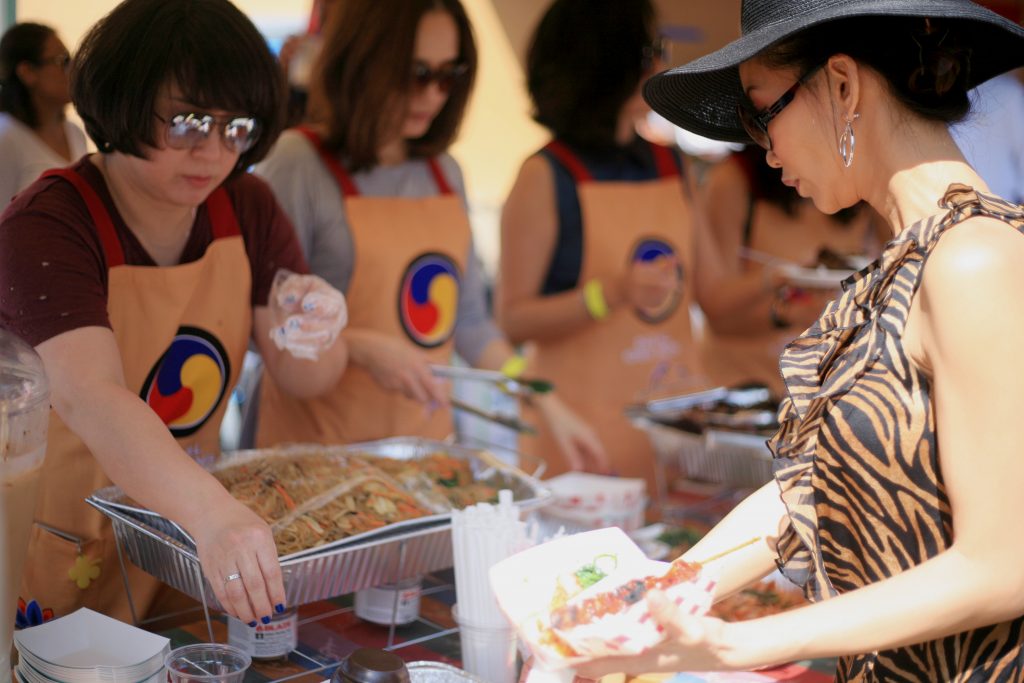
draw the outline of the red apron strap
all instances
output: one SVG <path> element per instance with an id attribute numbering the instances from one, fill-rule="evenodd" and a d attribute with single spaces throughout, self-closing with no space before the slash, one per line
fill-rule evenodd
<path id="1" fill-rule="evenodd" d="M 227 191 L 222 187 L 218 187 L 205 201 L 212 226 L 213 240 L 229 237 L 240 236 L 241 232 L 234 209 Z"/>
<path id="2" fill-rule="evenodd" d="M 322 161 L 335 178 L 338 185 L 344 197 L 350 197 L 359 196 L 359 192 L 351 177 L 338 160 L 335 155 L 325 148 L 322 140 L 316 132 L 307 126 L 299 126 L 294 129 L 304 135 L 311 143 L 317 151 Z"/>
<path id="3" fill-rule="evenodd" d="M 452 190 L 436 158 L 429 158 L 427 161 L 429 168 L 438 187 L 439 194 L 444 195 L 448 195 L 452 194 Z"/>
<path id="4" fill-rule="evenodd" d="M 669 148 L 654 143 L 650 143 L 655 164 L 659 177 L 664 178 L 673 178 L 680 176 L 680 171 L 676 161 L 675 156 Z"/>
<path id="5" fill-rule="evenodd" d="M 592 181 L 593 177 L 582 162 L 566 145 L 561 142 L 556 140 L 552 140 L 543 148 L 555 157 L 569 172 L 577 183 L 588 181 Z"/>
<path id="6" fill-rule="evenodd" d="M 91 216 L 103 248 L 108 268 L 124 265 L 125 259 L 123 250 L 111 217 L 95 189 L 80 175 L 72 169 L 60 168 L 47 171 L 43 173 L 42 177 L 59 177 L 69 182 L 76 190 L 82 198 Z"/>

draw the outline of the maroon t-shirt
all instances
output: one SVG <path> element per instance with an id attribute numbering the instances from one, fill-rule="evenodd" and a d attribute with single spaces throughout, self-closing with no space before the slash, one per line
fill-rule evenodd
<path id="1" fill-rule="evenodd" d="M 110 326 L 107 310 L 108 269 L 101 241 L 83 199 L 68 181 L 58 178 L 41 179 L 17 195 L 0 218 L 0 325 L 34 346 L 61 333 L 88 326 Z M 304 274 L 309 271 L 292 226 L 265 182 L 247 173 L 226 182 L 224 186 L 233 205 L 242 234 L 252 274 L 251 300 L 238 305 L 266 306 L 274 274 L 280 267 Z M 118 213 L 100 170 L 85 158 L 72 166 L 98 194 L 110 214 L 122 246 L 126 265 L 157 266 Z M 201 258 L 214 237 L 206 205 L 200 207 L 179 263 L 189 263 Z"/>

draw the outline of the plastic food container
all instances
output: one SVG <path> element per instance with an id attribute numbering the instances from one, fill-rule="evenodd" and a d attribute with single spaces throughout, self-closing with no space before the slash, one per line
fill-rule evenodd
<path id="1" fill-rule="evenodd" d="M 614 526 L 631 531 L 643 526 L 647 500 L 644 480 L 640 479 L 613 477 L 579 472 L 570 472 L 545 481 L 552 492 L 555 502 L 537 512 L 537 518 L 542 536 L 550 536 L 562 528 L 567 534 Z"/>
<path id="2" fill-rule="evenodd" d="M 419 615 L 421 591 L 421 577 L 413 577 L 394 584 L 386 584 L 355 592 L 354 609 L 356 615 L 364 620 L 383 625 L 404 625 L 415 621 Z"/>
<path id="3" fill-rule="evenodd" d="M 4 615 L 0 629 L 0 680 L 9 680 L 11 673 L 10 657 L 14 625 L 11 617 L 16 611 L 17 595 L 27 551 L 46 446 L 49 411 L 49 388 L 42 361 L 30 346 L 9 332 L 0 329 L 0 614 Z"/>
<path id="4" fill-rule="evenodd" d="M 410 674 L 403 660 L 396 655 L 386 651 L 372 648 L 361 648 L 353 652 L 341 662 L 331 679 L 331 683 L 411 683 Z"/>

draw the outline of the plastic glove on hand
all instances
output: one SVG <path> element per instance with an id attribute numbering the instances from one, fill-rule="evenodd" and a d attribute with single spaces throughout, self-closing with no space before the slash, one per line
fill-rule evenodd
<path id="1" fill-rule="evenodd" d="M 347 307 L 344 295 L 318 276 L 297 274 L 282 269 L 276 276 L 269 302 L 274 323 L 270 334 L 272 340 L 279 349 L 287 351 L 297 358 L 317 360 L 324 351 L 331 347 L 347 322 Z"/>

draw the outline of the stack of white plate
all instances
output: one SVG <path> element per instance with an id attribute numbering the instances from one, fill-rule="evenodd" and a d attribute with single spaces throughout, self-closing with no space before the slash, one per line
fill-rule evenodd
<path id="1" fill-rule="evenodd" d="M 536 516 L 541 538 L 549 537 L 560 531 L 570 534 L 615 526 L 628 532 L 640 528 L 643 524 L 647 498 L 645 494 L 645 482 L 641 479 L 612 477 L 580 472 L 569 472 L 544 481 L 553 494 L 554 502 L 538 511 Z"/>
<path id="2" fill-rule="evenodd" d="M 156 683 L 164 677 L 164 658 L 169 651 L 169 640 L 115 620 L 83 607 L 72 614 L 44 624 L 17 632 L 14 637 L 19 656 L 19 663 L 15 670 L 21 683 Z"/>

